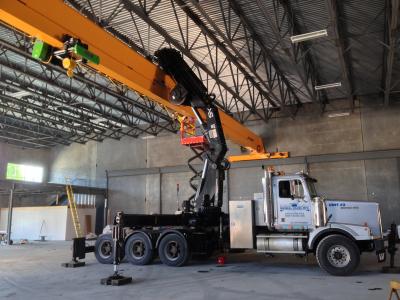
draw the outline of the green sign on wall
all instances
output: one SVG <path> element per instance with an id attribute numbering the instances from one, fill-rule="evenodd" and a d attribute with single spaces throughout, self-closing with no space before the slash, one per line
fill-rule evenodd
<path id="1" fill-rule="evenodd" d="M 37 182 L 42 182 L 43 172 L 43 168 L 41 167 L 31 166 L 19 164 L 12 163 L 8 163 L 7 166 L 6 179 L 13 180 L 19 180 Z"/>
<path id="2" fill-rule="evenodd" d="M 7 173 L 6 177 L 7 179 L 20 180 L 24 180 L 22 165 L 20 165 L 12 163 L 8 163 L 7 168 Z"/>

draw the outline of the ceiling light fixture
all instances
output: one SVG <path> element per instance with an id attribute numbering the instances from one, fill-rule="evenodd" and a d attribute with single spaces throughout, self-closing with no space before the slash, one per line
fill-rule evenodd
<path id="1" fill-rule="evenodd" d="M 335 82 L 337 83 L 332 83 L 328 84 L 320 85 L 315 86 L 315 90 L 319 90 L 328 89 L 330 88 L 341 87 L 341 82 Z"/>
<path id="2" fill-rule="evenodd" d="M 350 112 L 340 112 L 338 113 L 334 113 L 328 114 L 328 117 L 331 118 L 340 117 L 349 116 L 350 114 Z"/>
<path id="3" fill-rule="evenodd" d="M 297 43 L 310 40 L 328 36 L 328 33 L 326 29 L 322 30 L 307 33 L 303 34 L 295 35 L 290 37 L 292 43 Z"/>
<path id="4" fill-rule="evenodd" d="M 140 138 L 144 140 L 151 139 L 153 139 L 157 137 L 154 135 L 147 135 L 145 136 L 141 136 Z"/>
<path id="5" fill-rule="evenodd" d="M 6 94 L 15 98 L 20 99 L 23 97 L 32 95 L 32 93 L 28 91 L 20 91 L 16 92 L 12 92 L 14 93 L 8 92 L 6 92 Z"/>

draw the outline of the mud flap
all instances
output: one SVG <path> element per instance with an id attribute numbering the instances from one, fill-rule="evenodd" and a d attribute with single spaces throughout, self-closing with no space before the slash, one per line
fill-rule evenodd
<path id="1" fill-rule="evenodd" d="M 384 240 L 382 239 L 377 239 L 379 240 L 374 240 L 374 244 L 378 261 L 380 263 L 384 262 L 386 259 L 386 248 L 384 244 Z"/>

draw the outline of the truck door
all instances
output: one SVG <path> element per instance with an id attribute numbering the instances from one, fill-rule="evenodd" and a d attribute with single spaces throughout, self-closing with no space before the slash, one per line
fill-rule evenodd
<path id="1" fill-rule="evenodd" d="M 276 194 L 276 203 L 277 221 L 276 227 L 279 229 L 306 229 L 310 227 L 312 222 L 311 213 L 311 208 L 310 199 L 303 181 L 299 179 L 280 179 L 277 183 L 278 191 Z"/>

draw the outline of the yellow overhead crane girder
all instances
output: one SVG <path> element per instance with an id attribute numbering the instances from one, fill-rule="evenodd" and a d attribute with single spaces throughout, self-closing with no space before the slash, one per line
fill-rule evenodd
<path id="1" fill-rule="evenodd" d="M 76 38 L 87 44 L 90 51 L 97 54 L 100 58 L 99 64 L 88 62 L 90 67 L 119 82 L 165 107 L 183 116 L 194 116 L 190 107 L 173 105 L 168 99 L 169 94 L 176 84 L 172 78 L 166 74 L 157 66 L 139 54 L 97 25 L 67 5 L 61 0 L 52 0 L 50 4 L 39 0 L 0 0 L 0 20 L 35 38 L 39 39 L 55 48 L 63 49 L 64 45 L 62 37 L 66 35 Z M 277 158 L 288 158 L 288 152 L 268 153 L 266 152 L 261 138 L 239 122 L 220 110 L 220 116 L 225 136 L 233 142 L 251 151 L 250 155 L 230 156 L 230 161 Z"/>

